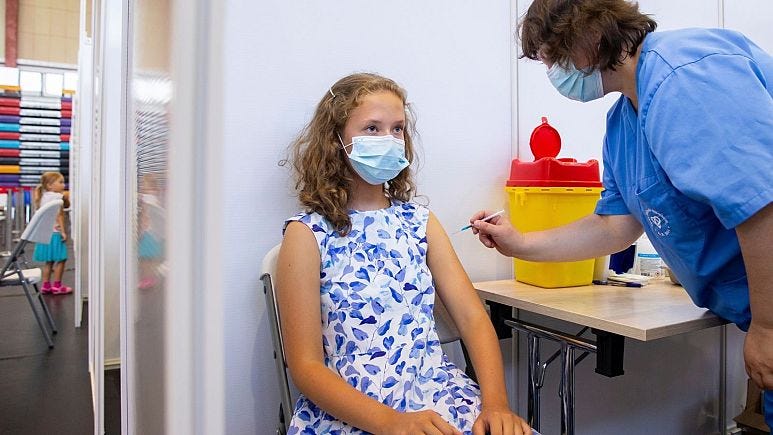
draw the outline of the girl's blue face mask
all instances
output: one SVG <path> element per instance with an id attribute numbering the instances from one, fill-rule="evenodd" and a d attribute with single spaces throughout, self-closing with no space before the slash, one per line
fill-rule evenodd
<path id="1" fill-rule="evenodd" d="M 352 145 L 352 151 L 348 156 L 355 172 L 364 180 L 370 184 L 377 185 L 390 181 L 410 164 L 405 157 L 405 141 L 390 135 L 383 136 L 354 136 L 350 145 L 343 145 L 343 141 L 341 140 L 344 149 Z"/>
<path id="2" fill-rule="evenodd" d="M 589 75 L 579 70 L 572 64 L 569 65 L 570 69 L 565 69 L 558 65 L 558 63 L 555 63 L 548 69 L 547 74 L 554 87 L 563 95 L 568 98 L 582 102 L 586 102 L 600 98 L 604 96 L 601 73 L 599 69 L 594 69 Z"/>

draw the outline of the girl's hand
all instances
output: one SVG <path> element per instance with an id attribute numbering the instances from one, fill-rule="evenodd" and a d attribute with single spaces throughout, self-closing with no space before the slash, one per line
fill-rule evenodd
<path id="1" fill-rule="evenodd" d="M 68 237 L 66 233 L 64 232 L 60 232 L 60 235 L 63 243 L 67 242 Z"/>
<path id="2" fill-rule="evenodd" d="M 475 422 L 472 429 L 473 435 L 531 435 L 532 431 L 526 421 L 511 411 L 507 408 L 488 408 L 484 407 Z"/>
<path id="3" fill-rule="evenodd" d="M 460 431 L 449 424 L 440 415 L 433 411 L 427 410 L 416 412 L 395 412 L 389 420 L 384 425 L 383 429 L 377 435 L 463 435 Z"/>

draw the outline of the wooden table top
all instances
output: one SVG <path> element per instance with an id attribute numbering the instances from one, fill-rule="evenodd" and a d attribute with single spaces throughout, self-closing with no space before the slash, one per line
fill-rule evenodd
<path id="1" fill-rule="evenodd" d="M 542 315 L 602 330 L 643 341 L 648 341 L 721 325 L 727 323 L 705 309 L 695 306 L 684 289 L 666 280 L 655 280 L 641 288 L 599 285 L 549 289 L 538 287 L 513 280 L 499 280 L 473 283 L 481 298 Z"/>

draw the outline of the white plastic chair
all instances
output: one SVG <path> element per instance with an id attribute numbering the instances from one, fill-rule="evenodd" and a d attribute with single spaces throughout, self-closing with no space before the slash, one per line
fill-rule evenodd
<path id="1" fill-rule="evenodd" d="M 291 393 L 291 383 L 288 375 L 281 328 L 279 311 L 274 290 L 273 279 L 275 275 L 278 256 L 281 244 L 273 247 L 265 256 L 262 263 L 262 272 L 261 279 L 266 300 L 266 305 L 273 346 L 273 350 L 280 390 L 279 421 L 276 430 L 276 435 L 285 435 L 293 412 Z M 462 341 L 458 330 L 449 314 L 439 298 L 436 298 L 433 312 L 439 340 L 443 344 L 459 341 L 462 349 L 467 367 L 466 372 L 472 379 L 476 379 L 467 351 Z"/>
<path id="2" fill-rule="evenodd" d="M 276 265 L 281 244 L 272 248 L 263 259 L 261 279 L 266 300 L 266 306 L 274 351 L 273 351 L 279 383 L 280 392 L 279 419 L 276 431 L 276 435 L 285 435 L 293 410 L 286 363 L 281 330 L 279 312 L 272 278 L 276 273 Z"/>
<path id="3" fill-rule="evenodd" d="M 49 244 L 57 216 L 63 204 L 63 200 L 55 200 L 38 209 L 32 217 L 21 236 L 19 242 L 7 260 L 0 273 L 0 287 L 13 286 L 21 286 L 24 291 L 37 322 L 44 336 L 49 348 L 53 348 L 54 344 L 49 333 L 44 324 L 40 314 L 36 308 L 33 299 L 33 293 L 37 298 L 52 334 L 57 334 L 57 329 L 44 299 L 38 287 L 42 274 L 39 268 L 26 268 L 26 260 L 24 256 L 24 250 L 28 242 L 42 243 Z"/>

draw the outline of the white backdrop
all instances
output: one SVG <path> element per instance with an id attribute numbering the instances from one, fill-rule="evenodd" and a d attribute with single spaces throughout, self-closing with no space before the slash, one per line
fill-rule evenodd
<path id="1" fill-rule="evenodd" d="M 511 15 L 509 2 L 485 2 L 451 1 L 370 3 L 351 0 L 335 2 L 288 2 L 278 1 L 257 2 L 245 1 L 228 3 L 225 10 L 223 116 L 225 121 L 222 154 L 225 171 L 223 211 L 228 218 L 223 244 L 228 255 L 225 289 L 229 294 L 225 308 L 227 432 L 246 434 L 275 421 L 277 413 L 276 384 L 263 296 L 258 287 L 260 258 L 281 239 L 282 222 L 298 210 L 286 169 L 277 166 L 291 140 L 310 118 L 317 102 L 336 79 L 356 71 L 377 72 L 392 78 L 405 87 L 417 114 L 421 160 L 418 181 L 419 193 L 428 196 L 430 207 L 448 230 L 463 226 L 471 214 L 479 209 L 500 207 L 504 199 L 503 188 L 511 153 Z M 467 233 L 454 237 L 455 245 L 473 280 L 510 277 L 510 261 L 484 249 Z"/>

